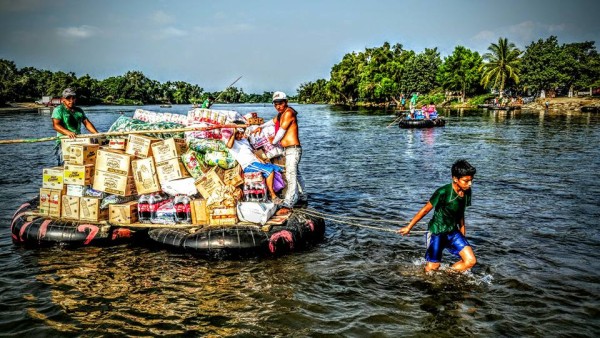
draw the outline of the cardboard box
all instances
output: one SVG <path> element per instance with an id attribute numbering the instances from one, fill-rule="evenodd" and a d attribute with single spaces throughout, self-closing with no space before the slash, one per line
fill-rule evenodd
<path id="1" fill-rule="evenodd" d="M 64 186 L 64 180 L 63 176 L 64 174 L 64 167 L 53 167 L 51 168 L 47 168 L 43 169 L 43 177 L 42 188 L 55 189 L 63 190 Z"/>
<path id="2" fill-rule="evenodd" d="M 181 155 L 187 151 L 187 145 L 184 139 L 176 138 L 172 138 L 151 144 L 152 151 L 152 155 L 154 158 L 156 163 L 164 162 L 165 161 L 176 158 L 180 158 Z"/>
<path id="3" fill-rule="evenodd" d="M 128 138 L 125 150 L 126 153 L 137 157 L 144 158 L 152 156 L 152 151 L 151 144 L 162 141 L 157 138 L 150 137 L 142 135 L 130 134 Z"/>
<path id="4" fill-rule="evenodd" d="M 237 213 L 237 209 L 234 207 L 215 207 L 210 210 L 209 217 L 209 225 L 213 226 L 216 225 L 234 225 L 238 223 Z"/>
<path id="5" fill-rule="evenodd" d="M 108 148 L 113 149 L 121 150 L 125 150 L 126 148 L 127 139 L 125 138 L 113 138 L 115 139 L 110 139 L 108 144 Z"/>
<path id="6" fill-rule="evenodd" d="M 61 214 L 62 200 L 63 195 L 65 194 L 65 190 L 59 189 L 52 189 L 50 190 L 49 201 L 48 216 L 53 217 L 60 218 Z"/>
<path id="7" fill-rule="evenodd" d="M 95 170 L 95 174 L 93 182 L 93 189 L 111 194 L 123 196 L 128 196 L 136 194 L 135 183 L 133 176 L 125 176 L 117 174 L 99 170 Z"/>
<path id="8" fill-rule="evenodd" d="M 94 143 L 92 138 L 73 138 L 75 139 L 68 138 L 64 138 L 66 139 L 61 139 L 61 151 L 63 156 L 63 160 L 66 162 L 70 160 L 70 151 L 69 147 L 72 145 L 85 144 L 90 144 Z"/>
<path id="9" fill-rule="evenodd" d="M 94 164 L 83 165 L 65 164 L 64 167 L 64 178 L 63 180 L 64 184 L 84 185 L 88 185 L 92 184 L 93 180 L 94 172 Z"/>
<path id="10" fill-rule="evenodd" d="M 51 189 L 46 188 L 42 188 L 40 189 L 39 202 L 39 213 L 43 215 L 49 215 L 50 199 Z"/>
<path id="11" fill-rule="evenodd" d="M 66 185 L 66 195 L 73 196 L 82 197 L 84 196 L 86 191 L 91 188 L 91 185 L 77 185 L 70 184 Z"/>
<path id="12" fill-rule="evenodd" d="M 79 219 L 85 221 L 90 221 L 97 222 L 107 220 L 109 211 L 108 209 L 101 210 L 100 207 L 103 198 L 95 197 L 80 197 L 80 208 Z"/>
<path id="13" fill-rule="evenodd" d="M 177 179 L 189 177 L 189 174 L 179 159 L 180 158 L 175 158 L 162 162 L 158 162 L 155 164 L 156 168 L 156 172 L 160 183 L 165 183 Z"/>
<path id="14" fill-rule="evenodd" d="M 137 201 L 132 201 L 122 204 L 113 204 L 109 205 L 109 223 L 122 224 L 129 224 L 136 223 L 138 219 L 138 205 Z"/>
<path id="15" fill-rule="evenodd" d="M 104 148 L 98 150 L 95 169 L 106 172 L 113 173 L 125 176 L 131 175 L 131 164 L 132 156 L 118 151 Z"/>
<path id="16" fill-rule="evenodd" d="M 80 197 L 64 195 L 62 197 L 61 218 L 66 219 L 75 220 L 79 220 L 79 215 L 80 205 L 79 203 Z"/>
<path id="17" fill-rule="evenodd" d="M 213 193 L 216 190 L 225 185 L 221 178 L 217 173 L 217 168 L 213 167 L 201 177 L 195 181 L 195 185 L 198 191 L 199 191 L 203 198 L 208 199 Z"/>
<path id="18" fill-rule="evenodd" d="M 225 170 L 223 171 L 222 180 L 223 181 L 225 185 L 230 185 L 236 187 L 242 185 L 244 182 L 243 172 L 242 171 L 241 166 L 237 165 L 237 166 L 231 169 Z"/>
<path id="19" fill-rule="evenodd" d="M 192 224 L 196 224 L 203 225 L 208 224 L 209 220 L 209 211 L 206 204 L 208 202 L 204 199 L 195 199 L 190 201 L 190 205 L 192 221 Z"/>
<path id="20" fill-rule="evenodd" d="M 65 163 L 77 165 L 86 165 L 90 164 L 94 165 L 96 161 L 97 152 L 100 146 L 97 144 L 75 144 L 68 147 L 69 151 L 69 158 L 67 161 L 65 158 Z"/>
<path id="21" fill-rule="evenodd" d="M 153 158 L 149 156 L 149 158 L 133 160 L 132 163 L 132 170 L 137 192 L 139 194 L 146 194 L 160 191 L 161 189 L 156 172 Z"/>

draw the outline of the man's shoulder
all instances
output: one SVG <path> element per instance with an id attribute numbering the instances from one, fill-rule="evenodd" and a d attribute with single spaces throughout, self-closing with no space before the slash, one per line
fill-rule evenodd
<path id="1" fill-rule="evenodd" d="M 52 112 L 52 118 L 59 118 L 65 113 L 66 109 L 66 107 L 65 106 L 61 104 L 61 105 L 55 107 Z"/>

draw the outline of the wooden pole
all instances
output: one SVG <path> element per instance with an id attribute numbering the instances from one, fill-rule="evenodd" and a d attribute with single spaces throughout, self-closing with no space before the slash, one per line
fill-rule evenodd
<path id="1" fill-rule="evenodd" d="M 76 135 L 76 138 L 91 138 L 109 136 L 122 136 L 132 134 L 151 134 L 172 133 L 177 132 L 200 131 L 204 131 L 216 129 L 233 128 L 244 128 L 248 125 L 234 124 L 228 124 L 224 125 L 216 125 L 205 127 L 191 127 L 157 130 L 140 130 L 117 132 L 108 132 L 92 134 L 82 134 Z M 66 136 L 57 136 L 53 137 L 24 139 L 0 140 L 0 144 L 34 143 L 51 141 L 69 138 Z"/>
<path id="2" fill-rule="evenodd" d="M 228 87 L 219 93 L 219 94 L 215 99 L 214 101 L 217 102 L 217 101 L 225 91 L 234 85 L 238 80 L 242 78 L 242 76 L 239 76 L 236 80 L 231 83 Z"/>

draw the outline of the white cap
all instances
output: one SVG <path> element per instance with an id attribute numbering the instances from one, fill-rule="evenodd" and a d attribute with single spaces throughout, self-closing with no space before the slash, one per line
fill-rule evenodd
<path id="1" fill-rule="evenodd" d="M 277 100 L 287 100 L 287 97 L 285 93 L 280 91 L 277 91 L 273 93 L 273 102 Z"/>

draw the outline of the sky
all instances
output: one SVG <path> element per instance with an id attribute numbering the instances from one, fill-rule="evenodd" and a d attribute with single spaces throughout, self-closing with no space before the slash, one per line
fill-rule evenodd
<path id="1" fill-rule="evenodd" d="M 482 54 L 502 36 L 523 50 L 531 42 L 557 35 L 559 44 L 588 41 L 600 42 L 600 0 L 543 1 L 533 0 L 368 0 L 305 0 L 301 1 L 241 0 L 0 0 L 0 58 L 15 62 L 17 68 L 30 67 L 53 71 L 73 72 L 79 77 L 87 74 L 99 80 L 124 74 L 128 71 L 140 71 L 149 78 L 163 83 L 167 81 L 183 81 L 201 86 L 205 91 L 221 91 L 241 76 L 235 87 L 257 94 L 281 90 L 293 95 L 302 83 L 329 78 L 331 69 L 345 54 L 381 46 L 385 42 L 401 44 L 406 49 L 420 53 L 426 48 L 437 48 L 442 57 L 450 55 L 456 46 L 460 45 Z"/>

